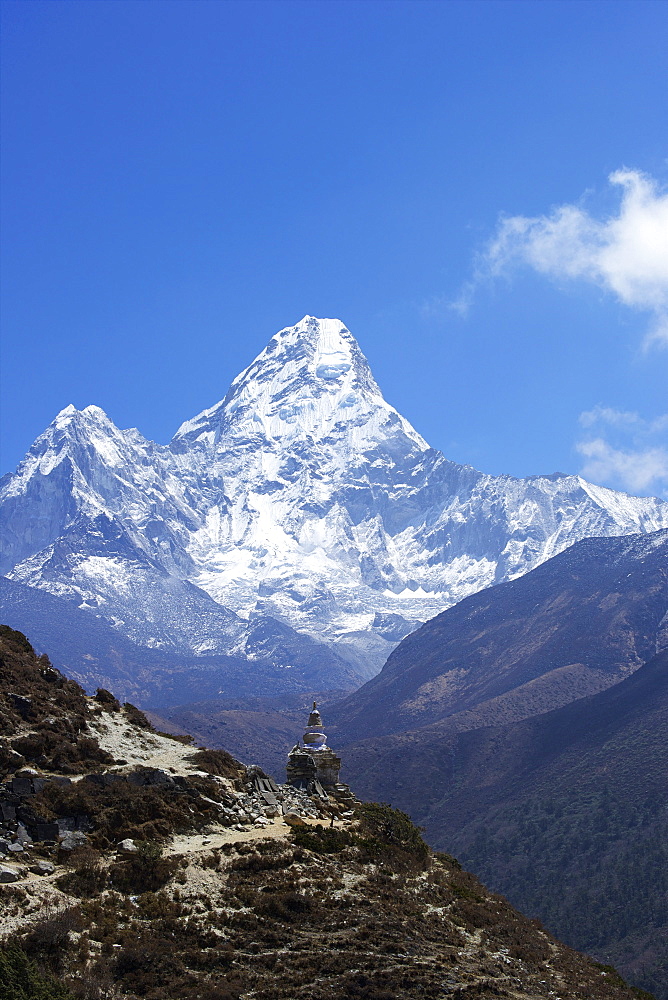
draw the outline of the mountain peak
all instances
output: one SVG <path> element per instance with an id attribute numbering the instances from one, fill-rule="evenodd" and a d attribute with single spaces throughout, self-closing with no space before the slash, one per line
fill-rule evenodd
<path id="1" fill-rule="evenodd" d="M 55 430 L 62 430 L 67 428 L 74 422 L 77 424 L 85 424 L 98 423 L 111 424 L 113 423 L 103 409 L 96 405 L 91 404 L 80 410 L 71 403 L 57 414 L 50 426 Z"/>
<path id="2" fill-rule="evenodd" d="M 294 326 L 284 328 L 271 338 L 267 346 L 244 372 L 235 379 L 225 401 L 237 394 L 238 389 L 253 380 L 296 390 L 308 380 L 317 394 L 346 386 L 352 388 L 355 383 L 361 388 L 380 396 L 380 391 L 374 380 L 368 363 L 353 335 L 340 320 L 307 316 Z"/>
<path id="3" fill-rule="evenodd" d="M 281 330 L 271 339 L 266 349 L 259 357 L 276 352 L 292 351 L 296 347 L 302 347 L 304 351 L 304 358 L 315 362 L 314 372 L 318 377 L 331 378 L 344 374 L 353 364 L 353 355 L 360 355 L 355 360 L 366 362 L 355 339 L 345 325 L 337 318 L 318 318 L 306 314 L 299 323 Z M 315 372 L 319 368 L 321 373 Z"/>
<path id="4" fill-rule="evenodd" d="M 224 436 L 229 447 L 230 439 L 257 443 L 259 439 L 271 442 L 301 439 L 323 440 L 332 436 L 351 438 L 351 444 L 363 449 L 364 443 L 379 433 L 381 424 L 399 425 L 411 448 L 425 450 L 429 447 L 411 426 L 384 400 L 366 359 L 350 331 L 339 319 L 319 318 L 307 315 L 294 326 L 284 328 L 272 337 L 267 346 L 244 371 L 237 375 L 223 401 L 180 426 L 173 443 L 199 440 L 210 445 Z"/>

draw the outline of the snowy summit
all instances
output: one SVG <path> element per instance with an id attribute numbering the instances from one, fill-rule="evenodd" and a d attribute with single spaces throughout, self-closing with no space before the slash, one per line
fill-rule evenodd
<path id="1" fill-rule="evenodd" d="M 308 317 L 274 335 L 259 356 L 234 381 L 223 400 L 181 425 L 169 446 L 154 445 L 135 430 L 120 430 L 98 407 L 66 408 L 37 440 L 14 476 L 3 485 L 3 572 L 12 579 L 66 597 L 91 610 L 140 643 L 199 652 L 232 653 L 253 658 L 249 635 L 254 623 L 271 621 L 330 646 L 360 680 L 376 672 L 396 643 L 421 622 L 483 587 L 519 576 L 583 537 L 647 532 L 668 526 L 668 504 L 652 498 L 636 498 L 592 485 L 575 476 L 493 477 L 445 460 L 385 400 L 354 337 L 340 320 Z"/>

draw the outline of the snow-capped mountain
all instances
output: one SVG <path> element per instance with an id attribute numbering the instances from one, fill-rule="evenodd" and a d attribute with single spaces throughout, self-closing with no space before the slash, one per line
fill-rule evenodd
<path id="1" fill-rule="evenodd" d="M 636 498 L 589 484 L 579 477 L 559 475 L 519 479 L 489 476 L 445 460 L 385 401 L 353 336 L 339 320 L 307 318 L 279 332 L 249 367 L 235 379 L 223 401 L 183 424 L 168 447 L 146 441 L 136 429 L 120 431 L 99 407 L 66 408 L 35 443 L 15 474 L 3 483 L 3 573 L 17 581 L 68 598 L 106 618 L 137 643 L 200 652 L 254 655 L 248 639 L 257 620 L 280 622 L 325 643 L 365 678 L 376 672 L 397 642 L 417 625 L 475 591 L 522 574 L 583 537 L 653 531 L 668 526 L 668 503 L 652 498 Z"/>

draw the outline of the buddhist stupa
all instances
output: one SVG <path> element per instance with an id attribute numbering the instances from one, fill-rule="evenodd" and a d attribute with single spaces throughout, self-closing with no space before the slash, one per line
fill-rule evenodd
<path id="1" fill-rule="evenodd" d="M 303 737 L 303 747 L 297 744 L 289 754 L 287 766 L 287 782 L 305 789 L 311 794 L 326 796 L 328 791 L 339 785 L 340 758 L 327 746 L 327 737 L 324 732 L 320 713 L 314 700 Z"/>

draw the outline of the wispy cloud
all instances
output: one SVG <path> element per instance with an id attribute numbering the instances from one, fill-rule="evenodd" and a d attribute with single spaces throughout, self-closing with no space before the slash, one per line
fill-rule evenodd
<path id="1" fill-rule="evenodd" d="M 668 413 L 647 421 L 635 412 L 617 410 L 613 408 L 597 406 L 592 410 L 583 412 L 580 416 L 580 424 L 590 434 L 576 444 L 576 449 L 585 461 L 580 474 L 588 480 L 629 490 L 633 492 L 653 492 L 664 496 L 668 495 L 668 449 L 664 442 L 664 436 L 668 430 Z"/>
<path id="2" fill-rule="evenodd" d="M 515 216 L 501 218 L 494 236 L 479 256 L 473 280 L 465 285 L 458 299 L 449 305 L 458 312 L 465 313 L 469 308 L 476 286 L 486 279 L 509 273 L 518 266 L 525 265 L 552 279 L 582 280 L 602 287 L 627 306 L 651 313 L 652 319 L 645 343 L 668 346 L 668 191 L 661 190 L 657 181 L 638 170 L 622 169 L 609 175 L 609 181 L 622 190 L 617 214 L 598 220 L 579 205 L 568 204 L 555 208 L 550 214 L 535 217 Z"/>

